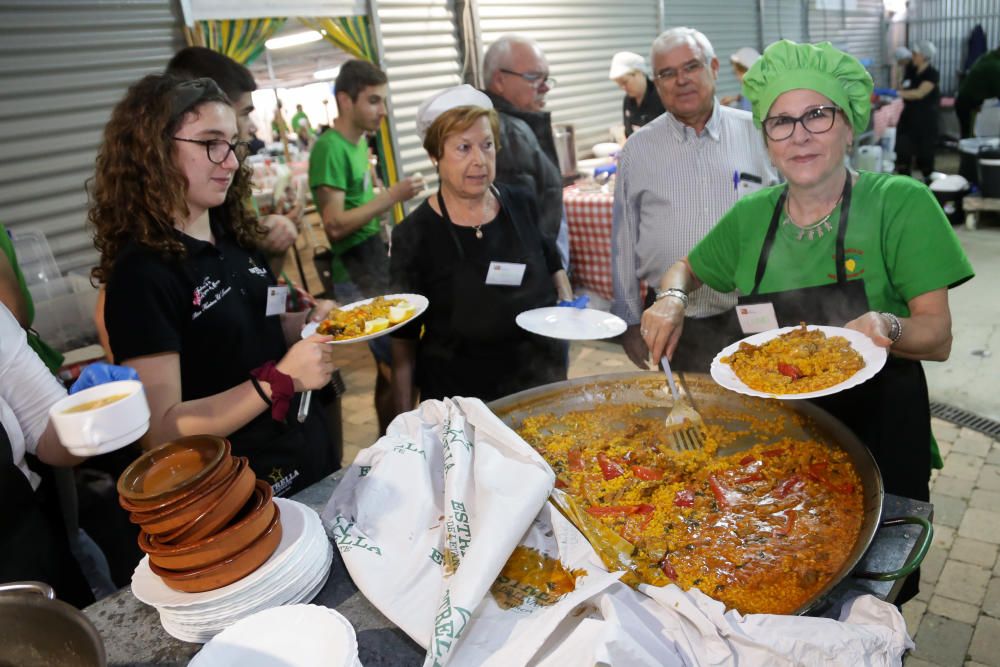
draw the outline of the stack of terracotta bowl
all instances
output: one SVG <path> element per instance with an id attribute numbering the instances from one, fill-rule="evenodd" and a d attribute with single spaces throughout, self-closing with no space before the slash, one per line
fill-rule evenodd
<path id="1" fill-rule="evenodd" d="M 118 481 L 119 502 L 130 514 L 130 520 L 141 526 L 138 545 L 149 557 L 151 569 L 171 588 L 187 592 L 201 592 L 216 589 L 243 578 L 261 566 L 277 548 L 281 538 L 280 513 L 272 498 L 272 489 L 266 482 L 256 479 L 245 457 L 232 457 L 228 440 L 208 435 L 187 437 L 167 443 L 142 455 L 124 471 Z"/>

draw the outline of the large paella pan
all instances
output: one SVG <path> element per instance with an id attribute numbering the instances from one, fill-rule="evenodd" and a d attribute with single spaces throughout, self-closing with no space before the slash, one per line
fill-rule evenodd
<path id="1" fill-rule="evenodd" d="M 767 400 L 727 392 L 702 375 L 687 375 L 688 390 L 719 450 L 680 460 L 663 453 L 657 438 L 670 405 L 659 374 L 634 372 L 573 380 L 540 387 L 494 401 L 489 407 L 543 454 L 558 474 L 552 502 L 584 533 L 609 567 L 626 570 L 625 582 L 693 586 L 743 612 L 804 613 L 816 606 L 860 561 L 880 524 L 883 498 L 881 475 L 870 453 L 849 430 L 825 412 L 808 403 Z M 924 519 L 909 519 L 924 526 L 923 543 L 912 560 L 898 571 L 884 574 L 853 573 L 883 579 L 901 578 L 917 567 L 930 539 L 930 527 Z M 748 498 L 766 507 L 742 504 Z M 740 553 L 728 550 L 740 544 Z"/>

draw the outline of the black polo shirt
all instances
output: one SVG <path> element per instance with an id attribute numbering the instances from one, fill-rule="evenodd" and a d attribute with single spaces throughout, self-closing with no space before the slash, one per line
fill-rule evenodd
<path id="1" fill-rule="evenodd" d="M 184 258 L 172 261 L 134 242 L 124 248 L 108 283 L 105 316 L 111 347 L 117 364 L 132 358 L 174 351 L 180 355 L 183 400 L 188 401 L 220 393 L 247 380 L 249 371 L 268 361 L 278 361 L 287 350 L 278 316 L 265 317 L 267 287 L 277 283 L 260 251 L 242 248 L 213 214 L 211 225 L 216 245 L 176 232 L 188 252 Z"/>
<path id="2" fill-rule="evenodd" d="M 628 95 L 624 95 L 623 108 L 623 120 L 625 128 L 625 136 L 629 137 L 636 129 L 643 126 L 662 114 L 665 110 L 653 83 L 647 76 L 647 87 L 641 103 L 637 103 Z"/>

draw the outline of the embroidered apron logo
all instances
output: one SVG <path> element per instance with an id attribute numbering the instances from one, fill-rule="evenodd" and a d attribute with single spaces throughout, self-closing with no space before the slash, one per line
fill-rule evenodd
<path id="1" fill-rule="evenodd" d="M 363 477 L 367 476 L 371 469 L 371 466 L 359 466 L 359 477 Z"/>
<path id="2" fill-rule="evenodd" d="M 446 420 L 443 425 L 444 429 L 442 434 L 443 458 L 443 471 L 446 475 L 449 470 L 455 466 L 453 444 L 458 443 L 465 447 L 467 452 L 471 452 L 472 448 L 472 444 L 467 440 L 463 429 L 455 429 L 451 428 L 451 420 Z"/>
<path id="3" fill-rule="evenodd" d="M 435 628 L 432 646 L 432 653 L 435 667 L 442 664 L 439 659 L 449 652 L 455 642 L 461 635 L 471 617 L 471 611 L 460 607 L 452 607 L 450 600 L 450 590 L 446 590 L 444 595 L 435 620 Z"/>
<path id="4" fill-rule="evenodd" d="M 845 256 L 844 267 L 846 271 L 846 277 L 849 279 L 856 278 L 864 274 L 865 269 L 860 266 L 864 252 L 863 250 L 855 248 L 845 248 L 844 252 Z M 835 274 L 827 274 L 828 278 L 835 280 L 838 278 Z M 837 259 L 833 256 L 834 261 Z"/>
<path id="5" fill-rule="evenodd" d="M 249 262 L 251 266 L 248 270 L 251 274 L 261 277 L 267 278 L 268 276 L 266 269 L 260 267 L 256 264 L 252 258 L 250 258 Z"/>
<path id="6" fill-rule="evenodd" d="M 356 525 L 354 521 L 348 519 L 342 515 L 337 515 L 331 531 L 331 537 L 342 553 L 346 553 L 355 548 L 359 548 L 374 554 L 381 556 L 382 553 L 380 548 L 370 543 L 365 536 L 358 534 L 352 534 L 352 528 Z"/>
<path id="7" fill-rule="evenodd" d="M 274 495 L 279 495 L 289 488 L 300 473 L 296 469 L 286 475 L 282 468 L 274 467 L 268 475 L 273 491 Z"/>
<path id="8" fill-rule="evenodd" d="M 221 284 L 220 280 L 213 280 L 206 275 L 200 286 L 195 287 L 192 302 L 196 310 L 192 315 L 192 320 L 196 319 L 221 300 L 224 296 L 230 292 L 231 287 L 227 286 L 220 291 L 218 289 Z"/>
<path id="9" fill-rule="evenodd" d="M 430 559 L 435 563 L 439 565 L 443 564 L 445 559 L 443 553 L 433 547 L 431 550 Z"/>

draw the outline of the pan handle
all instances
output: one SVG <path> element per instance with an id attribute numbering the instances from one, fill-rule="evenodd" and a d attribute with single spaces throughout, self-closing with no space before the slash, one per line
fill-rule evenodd
<path id="1" fill-rule="evenodd" d="M 917 546 L 913 554 L 902 567 L 894 571 L 884 573 L 867 571 L 853 573 L 855 577 L 880 581 L 892 581 L 906 577 L 919 567 L 927 552 L 933 538 L 933 528 L 929 520 L 922 517 L 912 516 L 897 517 L 884 520 L 880 523 L 880 527 L 888 527 L 909 524 L 918 525 L 922 527 L 921 535 L 918 537 Z"/>
<path id="2" fill-rule="evenodd" d="M 43 582 L 35 581 L 24 581 L 18 582 L 0 584 L 0 593 L 18 593 L 25 592 L 36 593 L 51 600 L 55 598 L 55 593 L 53 588 L 49 585 Z"/>

